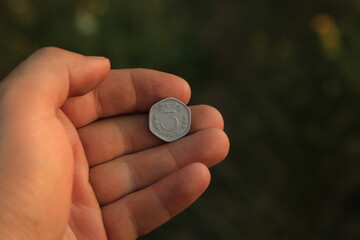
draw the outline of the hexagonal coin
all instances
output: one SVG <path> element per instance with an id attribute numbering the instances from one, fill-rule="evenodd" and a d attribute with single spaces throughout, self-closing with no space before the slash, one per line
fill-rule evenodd
<path id="1" fill-rule="evenodd" d="M 149 128 L 152 133 L 156 136 L 164 141 L 168 142 L 172 142 L 179 139 L 184 136 L 189 132 L 191 123 L 191 113 L 189 108 L 183 103 L 175 98 L 170 97 L 162 100 L 154 104 L 151 108 L 149 114 Z"/>

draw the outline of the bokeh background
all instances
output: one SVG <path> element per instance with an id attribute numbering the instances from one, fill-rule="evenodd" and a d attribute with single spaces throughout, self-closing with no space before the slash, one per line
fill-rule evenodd
<path id="1" fill-rule="evenodd" d="M 230 154 L 226 161 L 212 169 L 213 178 L 211 187 L 197 203 L 176 218 L 142 239 L 204 240 L 311 239 L 360 239 L 360 8 L 360 0 L 210 0 L 206 1 L 186 0 L 84 0 L 80 1 L 60 0 L 0 0 L 0 77 L 2 78 L 22 60 L 38 48 L 51 45 L 90 55 L 103 55 L 110 58 L 113 68 L 144 67 L 174 73 L 188 80 L 193 90 L 192 104 L 209 104 L 215 106 L 223 113 L 232 145 Z"/>

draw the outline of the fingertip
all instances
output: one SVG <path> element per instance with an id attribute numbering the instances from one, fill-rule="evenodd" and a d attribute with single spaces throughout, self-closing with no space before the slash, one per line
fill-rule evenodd
<path id="1" fill-rule="evenodd" d="M 173 75 L 175 79 L 176 80 L 178 81 L 180 86 L 179 89 L 181 93 L 180 96 L 181 99 L 180 100 L 186 104 L 188 104 L 190 100 L 191 96 L 191 87 L 189 83 L 183 78 L 175 75 Z"/>
<path id="2" fill-rule="evenodd" d="M 88 58 L 95 60 L 104 61 L 102 60 L 108 59 L 106 57 L 102 56 L 85 56 Z"/>
<path id="3" fill-rule="evenodd" d="M 176 75 L 164 72 L 148 69 L 139 68 L 135 69 L 131 69 L 132 78 L 134 81 L 135 86 L 138 92 L 141 93 L 146 91 L 155 102 L 167 97 L 174 97 L 186 104 L 189 102 L 191 95 L 191 90 L 190 86 L 186 80 Z M 151 92 L 148 92 L 150 88 Z"/>
<path id="4" fill-rule="evenodd" d="M 216 128 L 218 128 L 222 130 L 224 129 L 224 119 L 220 111 L 214 107 L 213 106 L 205 105 L 207 107 L 209 114 L 214 120 Z"/>
<path id="5" fill-rule="evenodd" d="M 221 151 L 222 149 L 222 156 L 223 160 L 228 154 L 230 149 L 230 141 L 228 135 L 223 131 L 218 131 L 219 136 L 218 136 L 217 140 L 219 141 L 219 145 L 222 146 Z"/>
<path id="6" fill-rule="evenodd" d="M 211 106 L 207 105 L 195 105 L 197 106 L 192 106 L 190 107 L 192 114 L 192 118 L 191 123 L 192 121 L 192 127 L 191 132 L 196 132 L 205 128 L 217 128 L 221 130 L 225 129 L 224 128 L 224 120 L 220 112 L 215 108 Z"/>
<path id="7" fill-rule="evenodd" d="M 214 134 L 213 141 L 213 147 L 217 149 L 214 159 L 215 161 L 208 166 L 212 166 L 224 160 L 228 154 L 230 149 L 230 141 L 227 135 L 224 131 L 217 129 L 213 129 Z"/>
<path id="8" fill-rule="evenodd" d="M 199 198 L 205 191 L 209 185 L 211 179 L 209 170 L 204 164 L 200 163 L 192 163 L 169 176 L 162 181 L 160 185 L 154 185 L 155 189 L 159 196 L 164 202 L 172 216 L 173 216 L 184 210 L 186 208 Z"/>
<path id="9" fill-rule="evenodd" d="M 111 63 L 109 59 L 107 57 L 101 56 L 85 56 L 91 61 L 98 62 L 96 63 L 101 65 L 100 66 L 104 69 L 102 70 L 106 73 L 109 73 L 111 67 Z"/>
<path id="10" fill-rule="evenodd" d="M 186 104 L 188 104 L 190 100 L 191 96 L 191 87 L 189 83 L 183 78 L 175 75 L 172 75 L 177 78 L 177 80 L 181 86 L 181 88 L 178 88 L 182 91 L 180 95 L 182 99 L 180 100 Z"/>
<path id="11" fill-rule="evenodd" d="M 202 194 L 208 187 L 210 183 L 211 179 L 211 175 L 209 169 L 204 164 L 199 162 L 196 162 L 191 164 L 186 167 L 189 172 L 189 176 L 192 176 L 187 181 L 193 183 L 189 185 L 187 191 L 186 191 L 189 196 L 193 195 L 193 196 Z"/>
<path id="12" fill-rule="evenodd" d="M 203 163 L 208 167 L 214 166 L 220 162 L 225 159 L 229 151 L 230 144 L 229 139 L 225 132 L 219 129 L 215 128 L 203 130 L 194 135 L 194 140 L 197 141 L 196 147 L 195 151 L 197 152 L 196 156 Z M 201 151 L 197 150 L 201 148 Z"/>
<path id="13" fill-rule="evenodd" d="M 110 71 L 111 65 L 110 61 L 108 58 L 101 56 L 83 56 L 86 58 L 86 62 L 87 63 L 83 64 L 83 68 L 90 69 L 92 70 L 90 71 L 88 70 L 84 73 L 88 75 L 87 78 L 92 79 L 96 79 L 96 85 L 91 86 L 91 88 L 84 91 L 84 88 L 81 88 L 75 85 L 75 81 L 73 85 L 75 89 L 79 89 L 79 93 L 76 93 L 76 91 L 69 91 L 74 95 L 80 95 L 84 94 L 94 88 L 102 82 L 106 78 Z"/>
<path id="14" fill-rule="evenodd" d="M 170 82 L 170 84 L 169 84 L 173 89 L 174 91 L 170 92 L 172 91 L 168 92 L 171 93 L 168 97 L 174 97 L 186 104 L 188 104 L 190 100 L 191 96 L 191 87 L 189 83 L 183 78 L 173 74 L 167 73 L 162 73 L 165 74 L 166 81 Z"/>

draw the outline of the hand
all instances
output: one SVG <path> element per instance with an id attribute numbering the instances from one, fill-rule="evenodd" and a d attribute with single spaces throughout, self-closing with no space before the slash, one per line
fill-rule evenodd
<path id="1" fill-rule="evenodd" d="M 229 146 L 228 138 L 223 131 L 223 120 L 218 111 L 208 106 L 191 106 L 192 120 L 191 134 L 175 142 L 166 144 L 152 135 L 147 126 L 147 112 L 153 103 L 171 95 L 187 104 L 190 97 L 190 86 L 179 77 L 157 71 L 141 69 L 111 70 L 109 60 L 101 57 L 88 57 L 56 48 L 44 48 L 34 53 L 3 80 L 0 85 L 0 233 L 1 239 L 134 239 L 153 230 L 187 207 L 203 193 L 210 181 L 209 167 L 223 160 L 227 154 Z"/>

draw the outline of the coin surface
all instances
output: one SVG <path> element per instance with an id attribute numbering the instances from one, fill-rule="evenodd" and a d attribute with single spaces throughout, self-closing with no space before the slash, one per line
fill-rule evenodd
<path id="1" fill-rule="evenodd" d="M 162 100 L 154 104 L 151 108 L 149 114 L 149 128 L 152 133 L 156 136 L 164 141 L 168 142 L 172 142 L 179 139 L 184 136 L 189 132 L 191 123 L 191 112 L 189 108 L 183 103 L 175 98 L 170 97 Z"/>

